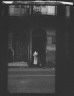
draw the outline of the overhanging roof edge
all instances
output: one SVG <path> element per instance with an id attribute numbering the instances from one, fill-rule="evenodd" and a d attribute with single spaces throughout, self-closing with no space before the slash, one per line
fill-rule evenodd
<path id="1" fill-rule="evenodd" d="M 72 2 L 59 1 L 2 1 L 3 4 L 20 4 L 33 5 L 74 5 L 74 3 Z"/>

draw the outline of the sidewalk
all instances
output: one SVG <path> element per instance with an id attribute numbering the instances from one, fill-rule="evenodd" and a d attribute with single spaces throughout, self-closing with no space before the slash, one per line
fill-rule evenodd
<path id="1" fill-rule="evenodd" d="M 8 89 L 10 93 L 55 93 L 55 70 L 51 69 L 46 68 L 48 69 L 36 68 L 9 68 L 8 71 Z"/>

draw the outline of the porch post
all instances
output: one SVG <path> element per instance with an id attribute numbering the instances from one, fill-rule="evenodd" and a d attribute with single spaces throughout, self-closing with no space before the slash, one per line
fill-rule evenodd
<path id="1" fill-rule="evenodd" d="M 59 95 L 60 95 L 64 94 L 65 90 L 64 85 L 65 87 L 64 83 L 65 85 L 65 81 L 66 77 L 65 79 L 66 73 L 66 68 L 67 66 L 65 60 L 65 55 L 66 57 L 65 52 L 65 39 L 66 25 L 66 6 L 62 5 L 58 5 L 57 10 L 57 21 L 55 22 L 57 22 L 56 37 L 56 75 L 58 78 L 56 80 L 56 86 L 57 90 L 56 90 Z"/>
<path id="2" fill-rule="evenodd" d="M 8 56 L 8 49 L 7 51 L 8 45 L 8 24 L 9 26 L 8 21 L 8 16 L 7 15 L 3 16 L 2 15 L 2 10 L 3 6 L 1 2 L 0 3 L 0 8 L 1 6 L 0 13 L 0 87 L 1 93 L 0 91 L 0 96 L 4 96 L 7 95 L 7 76 L 8 72 L 7 74 L 8 69 L 7 66 L 8 58 L 7 54 Z M 6 11 L 7 11 L 7 10 L 6 9 Z"/>

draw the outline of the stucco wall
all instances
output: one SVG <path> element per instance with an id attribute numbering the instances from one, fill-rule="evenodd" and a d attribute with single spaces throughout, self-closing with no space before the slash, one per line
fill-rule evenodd
<path id="1" fill-rule="evenodd" d="M 55 57 L 56 53 L 55 55 L 56 51 L 56 44 L 53 44 L 53 40 L 52 42 L 53 38 L 53 35 L 55 38 L 56 34 L 56 30 L 53 28 L 52 28 L 49 27 L 45 28 L 47 34 L 47 38 L 46 51 L 46 64 L 49 66 L 54 66 L 55 59 L 56 55 Z"/>
<path id="2" fill-rule="evenodd" d="M 25 26 L 25 23 L 23 24 L 23 22 L 13 22 L 13 23 L 12 22 L 9 29 L 9 34 L 12 34 L 12 38 L 10 37 L 10 35 L 9 35 L 9 41 L 10 43 L 8 44 L 8 47 L 12 45 L 12 48 L 14 50 L 14 60 L 13 60 L 14 62 L 21 62 L 21 61 L 25 61 L 26 62 L 28 61 L 28 34 L 27 35 L 28 31 L 27 28 L 26 28 L 27 26 Z M 11 43 L 10 41 L 12 41 Z M 10 38 L 11 38 L 11 39 Z"/>

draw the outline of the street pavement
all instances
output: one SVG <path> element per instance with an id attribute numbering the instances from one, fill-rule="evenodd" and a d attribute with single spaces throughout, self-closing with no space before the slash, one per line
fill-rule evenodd
<path id="1" fill-rule="evenodd" d="M 32 68 L 18 67 L 8 67 L 8 89 L 10 93 L 55 93 L 55 69 L 45 68 Z"/>

